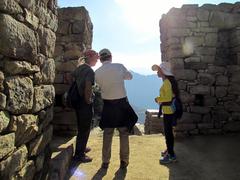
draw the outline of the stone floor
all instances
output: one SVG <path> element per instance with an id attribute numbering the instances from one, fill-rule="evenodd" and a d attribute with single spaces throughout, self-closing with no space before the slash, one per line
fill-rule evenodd
<path id="1" fill-rule="evenodd" d="M 240 134 L 233 134 L 213 136 L 200 136 L 190 137 L 183 139 L 177 139 L 175 148 L 178 159 L 177 163 L 166 165 L 159 165 L 159 152 L 165 149 L 164 136 L 160 135 L 130 136 L 130 142 L 131 146 L 130 163 L 128 169 L 125 171 L 119 169 L 119 161 L 118 157 L 119 147 L 119 139 L 116 135 L 113 139 L 111 163 L 107 171 L 100 169 L 101 161 L 101 155 L 102 137 L 95 134 L 90 136 L 89 145 L 93 149 L 88 155 L 94 158 L 93 162 L 85 164 L 76 163 L 71 165 L 67 179 L 74 180 L 84 180 L 93 179 L 97 180 L 104 179 L 108 180 L 115 179 L 119 180 L 123 179 L 132 180 L 179 180 L 236 180 L 240 179 L 240 167 L 239 163 L 240 157 Z"/>

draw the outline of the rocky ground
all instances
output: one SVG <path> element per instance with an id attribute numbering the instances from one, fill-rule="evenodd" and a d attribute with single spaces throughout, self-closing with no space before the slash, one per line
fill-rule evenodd
<path id="1" fill-rule="evenodd" d="M 240 148 L 240 134 L 236 134 L 216 136 L 198 136 L 181 139 L 176 139 L 176 150 L 178 161 L 177 163 L 166 165 L 160 165 L 159 162 L 160 151 L 165 150 L 164 136 L 158 134 L 154 135 L 132 136 L 130 138 L 130 146 L 131 150 L 130 159 L 130 163 L 127 170 L 119 170 L 119 138 L 117 135 L 113 138 L 111 163 L 107 171 L 100 168 L 101 164 L 101 154 L 102 140 L 101 133 L 93 131 L 89 141 L 89 145 L 93 150 L 89 152 L 89 156 L 93 157 L 93 162 L 85 164 L 76 163 L 72 163 L 69 171 L 69 175 L 67 179 L 74 180 L 84 180 L 93 179 L 98 180 L 103 179 L 108 180 L 115 179 L 119 180 L 124 179 L 131 180 L 135 179 L 140 180 L 195 180 L 237 180 L 240 176 L 239 156 Z"/>

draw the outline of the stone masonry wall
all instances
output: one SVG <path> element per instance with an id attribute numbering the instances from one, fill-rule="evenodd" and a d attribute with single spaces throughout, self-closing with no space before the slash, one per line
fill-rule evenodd
<path id="1" fill-rule="evenodd" d="M 53 128 L 50 124 L 53 116 L 53 105 L 55 93 L 53 83 L 55 76 L 55 64 L 53 58 L 56 37 L 55 33 L 57 29 L 57 13 L 55 0 L 1 0 L 0 3 L 0 94 L 0 179 L 40 179 L 47 169 L 47 164 L 49 156 L 49 150 L 48 146 L 52 136 Z"/>
<path id="2" fill-rule="evenodd" d="M 184 113 L 182 118 L 178 123 L 176 131 L 185 134 L 210 134 L 240 131 L 240 3 L 231 4 L 225 3 L 217 5 L 206 4 L 200 7 L 197 5 L 183 5 L 182 8 L 172 8 L 167 14 L 163 15 L 160 21 L 161 45 L 162 61 L 168 61 L 171 63 L 181 91 L 181 98 L 184 104 Z"/>
<path id="3" fill-rule="evenodd" d="M 63 98 L 63 94 L 67 91 L 71 83 L 71 73 L 74 71 L 78 64 L 78 59 L 82 56 L 83 50 L 91 48 L 92 40 L 92 32 L 93 26 L 87 10 L 83 7 L 75 7 L 71 8 L 64 8 L 58 9 L 59 21 L 59 27 L 57 31 L 57 37 L 55 54 L 56 72 L 56 77 L 54 83 L 55 88 L 56 92 L 56 103 L 54 109 L 54 118 L 53 122 L 54 126 L 54 132 L 62 135 L 65 134 L 73 135 L 77 133 L 77 128 L 75 114 L 71 109 L 64 108 L 62 102 Z"/>

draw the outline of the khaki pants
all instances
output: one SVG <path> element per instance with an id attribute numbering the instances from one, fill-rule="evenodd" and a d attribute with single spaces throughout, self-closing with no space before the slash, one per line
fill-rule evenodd
<path id="1" fill-rule="evenodd" d="M 104 163 L 108 163 L 110 162 L 111 154 L 112 139 L 114 131 L 114 128 L 106 128 L 104 129 L 103 138 L 102 155 L 102 162 Z M 120 127 L 122 128 L 117 128 L 119 132 L 120 140 L 120 160 L 122 161 L 126 161 L 124 162 L 129 163 L 129 133 L 127 128 L 125 127 Z"/>

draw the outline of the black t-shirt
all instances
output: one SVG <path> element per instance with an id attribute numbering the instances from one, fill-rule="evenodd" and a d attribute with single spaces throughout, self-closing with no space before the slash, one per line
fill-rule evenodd
<path id="1" fill-rule="evenodd" d="M 85 84 L 86 81 L 90 81 L 92 84 L 93 85 L 94 85 L 95 79 L 95 74 L 91 67 L 90 66 L 86 64 L 81 64 L 83 65 L 78 66 L 73 73 L 73 77 L 74 77 L 77 83 L 78 89 L 80 96 L 82 96 L 84 92 Z"/>

